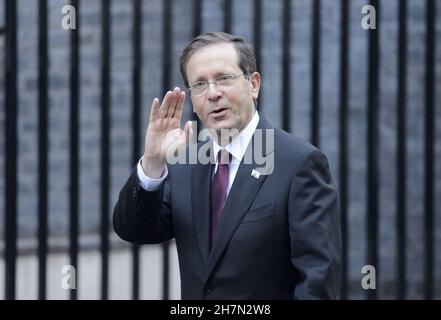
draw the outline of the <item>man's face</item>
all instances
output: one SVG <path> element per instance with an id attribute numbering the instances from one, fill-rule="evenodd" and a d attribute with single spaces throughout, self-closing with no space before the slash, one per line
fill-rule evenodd
<path id="1" fill-rule="evenodd" d="M 255 109 L 253 99 L 257 99 L 260 86 L 260 75 L 256 72 L 246 78 L 244 74 L 233 79 L 233 85 L 222 87 L 211 83 L 207 89 L 203 94 L 196 96 L 191 96 L 194 111 L 207 128 L 212 129 L 219 133 L 221 129 L 233 129 L 242 130 L 252 118 Z M 196 82 L 203 81 L 212 81 L 222 75 L 238 75 L 243 73 L 238 64 L 238 55 L 232 43 L 220 43 L 201 48 L 192 55 L 187 64 L 186 69 L 188 80 L 190 86 Z"/>

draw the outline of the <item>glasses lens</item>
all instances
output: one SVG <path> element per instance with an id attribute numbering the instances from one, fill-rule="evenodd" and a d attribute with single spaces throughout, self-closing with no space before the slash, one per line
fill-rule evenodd
<path id="1" fill-rule="evenodd" d="M 199 95 L 203 94 L 206 89 L 208 85 L 206 82 L 200 82 L 193 84 L 191 87 L 191 93 L 194 95 Z"/>
<path id="2" fill-rule="evenodd" d="M 212 82 L 203 81 L 195 83 L 190 87 L 190 93 L 194 96 L 196 96 L 201 95 L 205 93 L 209 85 L 209 83 L 213 83 L 215 86 L 224 87 L 228 87 L 234 85 L 234 80 L 238 77 L 245 74 L 240 74 L 236 75 L 223 75 L 217 78 Z"/>
<path id="3" fill-rule="evenodd" d="M 221 86 L 231 86 L 233 84 L 233 80 L 234 76 L 230 75 L 225 75 L 216 79 L 216 83 Z"/>

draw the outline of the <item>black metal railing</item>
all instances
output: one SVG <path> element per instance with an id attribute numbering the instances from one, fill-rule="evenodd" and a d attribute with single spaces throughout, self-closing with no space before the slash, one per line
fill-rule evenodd
<path id="1" fill-rule="evenodd" d="M 435 0 L 426 0 L 426 40 L 425 93 L 425 146 L 424 151 L 425 157 L 424 164 L 424 210 L 425 214 L 424 219 L 424 233 L 425 237 L 424 242 L 424 298 L 429 299 L 433 298 L 434 288 L 433 282 L 434 280 L 434 189 L 434 168 L 435 158 L 434 154 L 435 136 L 435 76 L 434 72 L 436 64 L 435 63 Z"/>
<path id="2" fill-rule="evenodd" d="M 171 37 L 172 35 L 172 0 L 164 0 L 163 13 L 163 35 L 164 39 L 163 44 L 163 63 L 162 68 L 163 72 L 162 91 L 163 92 L 170 90 L 171 82 L 172 45 Z M 162 289 L 162 299 L 168 299 L 169 295 L 169 289 L 170 283 L 169 279 L 170 259 L 170 254 L 169 243 L 167 242 L 162 245 L 163 253 L 163 266 Z"/>
<path id="3" fill-rule="evenodd" d="M 291 28 L 290 24 L 291 20 L 291 0 L 285 0 L 283 3 L 283 22 L 282 24 L 283 40 L 282 75 L 282 83 L 281 92 L 283 101 L 282 118 L 282 125 L 284 130 L 290 131 L 291 120 L 291 103 L 290 99 L 291 95 L 290 93 L 291 79 L 291 72 L 290 64 L 291 60 L 290 56 L 291 40 Z"/>
<path id="4" fill-rule="evenodd" d="M 5 116 L 5 145 L 5 180 L 7 187 L 5 190 L 5 246 L 4 253 L 5 265 L 5 299 L 15 299 L 16 291 L 16 268 L 17 246 L 17 189 L 18 191 L 17 152 L 18 139 L 17 130 L 17 117 L 18 113 L 17 106 L 18 105 L 17 84 L 17 2 L 12 0 L 5 0 L 5 61 Z"/>
<path id="5" fill-rule="evenodd" d="M 406 169 L 407 165 L 406 156 L 406 143 L 407 137 L 406 132 L 407 110 L 406 96 L 407 92 L 406 88 L 407 64 L 407 36 L 407 0 L 404 0 L 399 7 L 399 17 L 398 56 L 398 77 L 397 100 L 397 174 L 396 172 L 397 179 L 396 183 L 397 187 L 397 216 L 396 220 L 397 236 L 397 299 L 405 299 L 406 297 L 406 240 L 406 214 L 407 210 L 406 203 L 406 186 L 407 180 Z"/>
<path id="6" fill-rule="evenodd" d="M 80 58 L 79 54 L 80 50 L 79 32 L 81 23 L 81 17 L 76 13 L 76 29 L 70 30 L 70 89 L 69 136 L 70 140 L 69 153 L 69 187 L 70 192 L 69 203 L 69 255 L 70 265 L 74 267 L 76 271 L 76 276 L 78 273 L 79 230 L 79 178 L 80 172 L 79 161 L 80 157 L 79 150 L 79 135 L 80 93 Z M 78 13 L 80 9 L 80 0 L 74 0 L 70 3 Z M 75 301 L 78 297 L 77 290 L 70 290 L 70 298 Z"/>
<path id="7" fill-rule="evenodd" d="M 348 148 L 349 144 L 348 137 L 348 107 L 349 85 L 348 81 L 349 67 L 348 55 L 349 49 L 349 0 L 341 0 L 340 21 L 340 53 L 340 84 L 339 101 L 340 105 L 339 116 L 339 168 L 340 168 L 339 177 L 341 208 L 342 245 L 342 268 L 341 291 L 341 299 L 348 299 L 348 252 L 349 248 L 348 243 L 348 169 L 349 165 Z"/>
<path id="8" fill-rule="evenodd" d="M 0 29 L 0 37 L 5 40 L 5 72 L 4 76 L 5 114 L 5 186 L 4 255 L 5 267 L 4 282 L 6 299 L 16 299 L 17 220 L 18 192 L 18 102 L 17 1 L 5 0 L 5 27 Z M 380 70 L 381 51 L 379 33 L 381 26 L 380 14 L 382 1 L 370 0 L 377 11 L 376 29 L 368 32 L 367 116 L 366 231 L 366 261 L 377 268 L 377 282 L 379 282 L 379 186 L 380 156 L 379 152 Z M 435 98 L 436 32 L 435 28 L 436 8 L 440 1 L 425 0 L 426 16 L 424 119 L 424 276 L 422 291 L 426 299 L 434 298 L 434 236 L 435 192 Z M 398 5 L 397 63 L 396 162 L 396 238 L 397 246 L 396 269 L 396 299 L 407 298 L 406 275 L 406 220 L 409 211 L 406 205 L 407 187 L 410 177 L 405 174 L 408 162 L 406 143 L 408 136 L 406 128 L 407 117 L 408 71 L 408 0 L 401 0 Z M 38 18 L 38 172 L 38 299 L 47 299 L 48 215 L 48 143 L 50 134 L 48 115 L 50 106 L 48 76 L 49 57 L 48 24 L 48 0 L 39 0 Z M 111 1 L 101 0 L 101 76 L 100 209 L 101 299 L 109 299 L 109 278 L 110 228 L 109 213 L 111 209 L 110 189 L 111 161 L 107 151 L 111 148 L 111 51 Z M 340 14 L 339 71 L 338 160 L 343 244 L 341 298 L 348 298 L 350 293 L 348 220 L 349 186 L 349 91 L 350 13 L 351 0 L 340 0 Z M 80 5 L 87 6 L 85 2 L 72 0 L 71 5 L 76 8 L 76 29 L 70 30 L 69 137 L 69 260 L 78 272 L 79 236 L 79 196 L 80 156 L 79 152 L 80 76 L 80 45 L 79 30 L 81 26 Z M 142 94 L 142 16 L 143 0 L 132 0 L 132 7 L 132 144 L 131 167 L 139 160 L 143 145 L 141 118 Z M 321 49 L 321 0 L 312 0 L 311 7 L 311 79 L 310 142 L 316 146 L 320 146 L 320 82 L 323 76 L 320 66 Z M 293 0 L 283 0 L 281 28 L 282 35 L 281 111 L 282 127 L 291 132 L 293 108 L 290 89 L 292 85 L 291 37 Z M 173 21 L 172 12 L 173 0 L 163 0 L 162 5 L 162 92 L 169 90 L 172 83 L 172 44 Z M 262 67 L 263 5 L 262 0 L 254 0 L 253 40 L 258 66 Z M 132 256 L 132 299 L 140 299 L 140 247 L 134 244 L 131 248 Z M 168 243 L 161 246 L 163 255 L 162 298 L 167 300 L 170 295 L 170 249 Z M 192 35 L 197 35 L 203 30 L 202 13 L 205 0 L 193 0 Z M 223 31 L 231 32 L 233 23 L 233 0 L 223 0 Z M 376 290 L 369 290 L 366 298 L 377 299 Z M 77 290 L 70 290 L 70 299 L 78 299 Z"/>
<path id="9" fill-rule="evenodd" d="M 47 0 L 42 0 L 39 4 L 39 18 L 38 67 L 39 72 L 38 87 L 38 185 L 38 298 L 42 300 L 46 299 L 48 240 L 47 242 L 48 228 L 48 138 L 49 134 L 48 129 L 48 67 L 48 53 Z"/>
<path id="10" fill-rule="evenodd" d="M 142 36 L 141 32 L 142 4 L 142 0 L 134 0 L 133 7 L 133 13 L 132 42 L 133 46 L 132 79 L 132 86 L 133 90 L 132 99 L 132 134 L 133 142 L 132 165 L 134 166 L 139 160 L 139 156 L 141 153 L 141 144 L 143 144 L 142 137 L 140 116 L 142 103 L 141 98 L 141 90 L 142 76 L 141 72 L 142 68 Z M 132 300 L 139 300 L 140 265 L 139 245 L 134 244 L 132 247 Z"/>
<path id="11" fill-rule="evenodd" d="M 110 62 L 111 56 L 111 38 L 110 34 L 111 22 L 111 17 L 110 10 L 112 1 L 102 0 L 101 4 L 102 10 L 101 21 L 102 25 L 101 50 L 101 132 L 101 159 L 100 163 L 101 173 L 101 233 L 100 231 L 101 239 L 101 299 L 107 299 L 108 295 L 108 279 L 109 241 L 109 224 L 110 200 L 108 191 L 110 187 L 110 177 L 111 157 L 107 156 L 110 149 L 110 132 L 111 128 L 110 117 L 111 98 L 110 100 L 111 74 L 111 66 Z"/>
<path id="12" fill-rule="evenodd" d="M 367 264 L 375 266 L 376 270 L 377 280 L 378 282 L 380 272 L 378 262 L 378 230 L 379 210 L 378 206 L 379 168 L 379 107 L 379 46 L 379 32 L 380 22 L 377 18 L 377 29 L 369 30 L 368 39 L 368 78 L 367 101 L 368 115 L 367 152 L 367 195 L 368 199 L 367 204 Z M 376 290 L 368 290 L 368 298 L 372 299 L 376 297 Z M 379 3 L 377 0 L 372 0 L 372 4 L 379 13 Z"/>

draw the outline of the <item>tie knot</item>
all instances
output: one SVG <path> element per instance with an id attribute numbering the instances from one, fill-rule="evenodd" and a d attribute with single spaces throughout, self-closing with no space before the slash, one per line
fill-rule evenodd
<path id="1" fill-rule="evenodd" d="M 218 164 L 221 165 L 228 165 L 230 163 L 231 159 L 231 155 L 227 150 L 223 149 L 222 148 L 218 154 Z"/>

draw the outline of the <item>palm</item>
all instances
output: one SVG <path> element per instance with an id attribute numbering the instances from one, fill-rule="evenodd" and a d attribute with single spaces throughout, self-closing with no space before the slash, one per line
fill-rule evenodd
<path id="1" fill-rule="evenodd" d="M 159 119 L 153 122 L 150 122 L 149 127 L 147 131 L 146 138 L 146 149 L 149 149 L 151 153 L 150 156 L 157 156 L 164 159 L 168 151 L 175 150 L 186 143 L 186 138 L 185 133 L 180 127 L 180 123 L 175 119 Z"/>
<path id="2" fill-rule="evenodd" d="M 149 125 L 146 133 L 145 142 L 145 156 L 158 161 L 164 162 L 168 153 L 173 152 L 186 144 L 189 138 L 190 130 L 191 130 L 188 123 L 183 131 L 180 126 L 182 111 L 185 98 L 185 93 L 176 89 L 172 92 L 168 92 L 164 98 L 164 99 L 160 107 L 159 102 L 156 98 L 152 105 Z"/>

